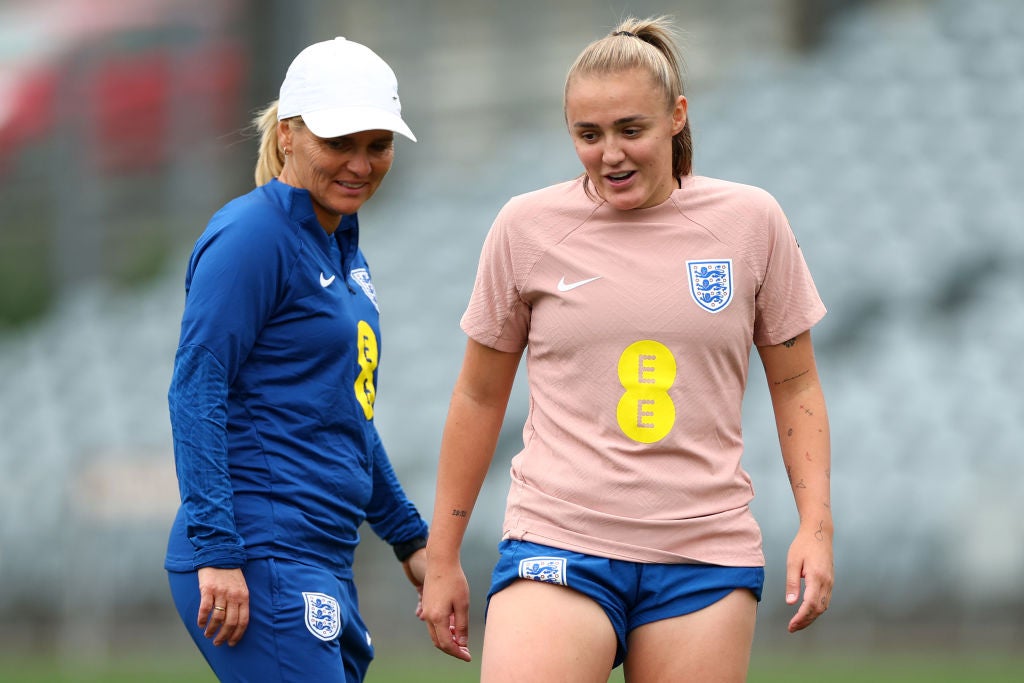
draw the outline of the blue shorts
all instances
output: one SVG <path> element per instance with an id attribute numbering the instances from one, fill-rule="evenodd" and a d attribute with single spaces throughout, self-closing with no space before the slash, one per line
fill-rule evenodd
<path id="1" fill-rule="evenodd" d="M 760 602 L 764 580 L 764 567 L 731 567 L 703 564 L 669 564 L 633 562 L 588 555 L 524 541 L 504 540 L 498 546 L 500 557 L 494 570 L 488 599 L 520 578 L 562 585 L 587 595 L 601 606 L 612 624 L 618 643 L 615 666 L 624 660 L 627 648 L 627 635 L 634 629 L 647 623 L 695 612 L 716 602 L 737 589 L 748 589 Z"/>
<path id="2" fill-rule="evenodd" d="M 214 646 L 211 638 L 206 638 L 197 623 L 200 599 L 197 572 L 168 572 L 171 591 L 176 607 L 187 629 L 219 680 L 276 683 L 287 681 L 314 680 L 320 683 L 359 683 L 363 680 L 374 653 L 369 633 L 359 613 L 357 595 L 353 581 L 338 578 L 326 570 L 280 559 L 250 560 L 243 569 L 249 593 L 250 621 L 242 639 L 233 648 L 226 645 Z"/>

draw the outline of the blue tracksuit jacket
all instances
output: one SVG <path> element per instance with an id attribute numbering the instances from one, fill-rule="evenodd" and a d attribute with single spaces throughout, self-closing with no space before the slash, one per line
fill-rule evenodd
<path id="1" fill-rule="evenodd" d="M 380 353 L 379 312 L 367 265 L 358 245 L 357 216 L 345 216 L 334 235 L 327 235 L 315 218 L 309 193 L 274 180 L 229 203 L 215 214 L 196 244 L 189 263 L 180 341 L 168 396 L 181 504 L 171 532 L 164 566 L 170 571 L 188 571 L 205 566 L 241 567 L 247 559 L 279 557 L 324 567 L 349 579 L 359 526 L 365 519 L 382 539 L 393 544 L 426 535 L 427 525 L 401 489 L 373 423 L 373 411 Z"/>

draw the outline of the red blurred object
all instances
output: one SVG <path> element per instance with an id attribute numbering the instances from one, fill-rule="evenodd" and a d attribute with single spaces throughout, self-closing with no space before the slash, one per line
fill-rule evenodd
<path id="1" fill-rule="evenodd" d="M 239 127 L 239 116 L 244 110 L 243 97 L 246 57 L 232 30 L 243 4 L 236 0 L 50 0 L 46 2 L 7 2 L 0 10 L 0 173 L 9 168 L 17 156 L 67 127 L 92 154 L 102 172 L 129 172 L 154 168 L 167 162 L 174 149 L 175 116 L 189 117 L 187 128 L 214 135 Z"/>

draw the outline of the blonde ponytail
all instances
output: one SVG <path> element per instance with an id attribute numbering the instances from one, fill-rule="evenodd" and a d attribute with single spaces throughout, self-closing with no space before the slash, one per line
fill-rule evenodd
<path id="1" fill-rule="evenodd" d="M 284 165 L 284 156 L 278 145 L 277 128 L 278 102 L 274 101 L 259 112 L 252 122 L 260 136 L 259 151 L 254 175 L 256 186 L 262 186 L 280 175 Z"/>

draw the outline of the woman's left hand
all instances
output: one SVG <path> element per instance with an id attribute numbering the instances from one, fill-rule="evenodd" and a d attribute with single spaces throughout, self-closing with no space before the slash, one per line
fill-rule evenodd
<path id="1" fill-rule="evenodd" d="M 809 626 L 822 614 L 827 610 L 831 600 L 834 578 L 834 566 L 831 528 L 826 529 L 823 525 L 816 529 L 802 525 L 789 549 L 787 561 L 786 586 L 786 603 L 792 605 L 798 604 L 801 580 L 803 580 L 803 599 L 795 615 L 789 623 L 788 630 L 793 633 Z"/>
<path id="2" fill-rule="evenodd" d="M 402 563 L 403 569 L 407 578 L 417 591 L 418 599 L 416 611 L 417 618 L 423 620 L 422 599 L 423 587 L 427 564 L 426 561 L 426 553 L 424 549 L 420 549 L 415 552 Z"/>

